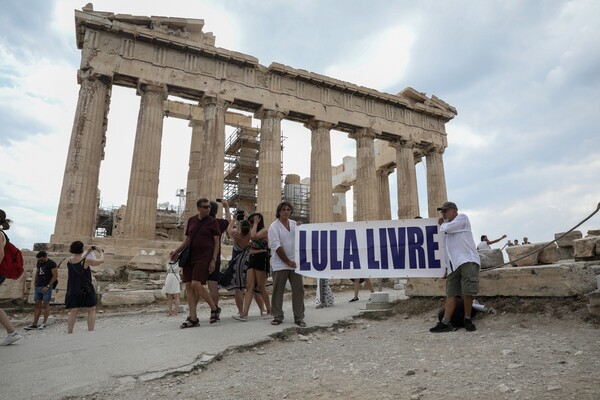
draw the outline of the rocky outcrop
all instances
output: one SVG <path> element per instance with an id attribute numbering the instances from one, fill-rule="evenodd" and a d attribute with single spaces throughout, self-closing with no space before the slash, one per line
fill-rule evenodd
<path id="1" fill-rule="evenodd" d="M 534 297 L 567 297 L 586 294 L 596 289 L 596 283 L 595 272 L 583 262 L 571 262 L 558 264 L 533 266 L 516 268 L 512 267 L 505 267 L 487 271 L 481 271 L 479 296 L 511 296 Z M 445 279 L 437 278 L 409 278 L 406 285 L 406 296 L 445 296 Z"/>
<path id="2" fill-rule="evenodd" d="M 153 290 L 136 290 L 126 291 L 114 290 L 103 293 L 101 297 L 101 304 L 106 306 L 127 305 L 131 305 L 152 304 L 156 299 Z"/>

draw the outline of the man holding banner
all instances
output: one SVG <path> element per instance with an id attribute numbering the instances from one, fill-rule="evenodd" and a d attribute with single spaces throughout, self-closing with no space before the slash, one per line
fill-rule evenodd
<path id="1" fill-rule="evenodd" d="M 478 293 L 479 282 L 480 259 L 476 248 L 471 229 L 470 221 L 465 214 L 459 214 L 456 204 L 452 202 L 446 202 L 436 210 L 442 212 L 442 217 L 438 221 L 441 233 L 445 235 L 445 247 L 449 263 L 448 268 L 451 273 L 447 276 L 446 289 L 447 298 L 445 305 L 444 318 L 435 326 L 429 330 L 434 333 L 449 332 L 457 329 L 449 322 L 456 306 L 458 296 L 462 296 L 464 300 L 464 326 L 467 331 L 475 331 L 476 328 L 471 319 L 473 296 Z"/>
<path id="2" fill-rule="evenodd" d="M 296 272 L 297 265 L 294 260 L 295 250 L 296 221 L 289 219 L 293 212 L 293 208 L 291 204 L 285 201 L 278 205 L 276 212 L 276 219 L 270 226 L 268 232 L 269 247 L 272 253 L 271 258 L 271 263 L 273 284 L 271 305 L 273 318 L 271 325 L 278 325 L 282 323 L 284 318 L 283 305 L 283 299 L 286 283 L 289 280 L 291 286 L 292 296 L 292 307 L 295 324 L 301 327 L 306 327 L 304 320 L 305 307 L 304 306 L 304 296 L 303 277 Z"/>

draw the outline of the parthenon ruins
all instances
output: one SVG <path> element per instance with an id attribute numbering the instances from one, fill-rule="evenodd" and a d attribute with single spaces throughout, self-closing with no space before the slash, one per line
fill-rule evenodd
<path id="1" fill-rule="evenodd" d="M 255 57 L 215 46 L 215 35 L 201 31 L 205 21 L 197 19 L 136 16 L 95 11 L 90 3 L 80 11 L 75 11 L 77 45 L 82 54 L 78 78 L 80 89 L 52 243 L 93 237 L 98 206 L 98 178 L 105 145 L 112 86 L 117 85 L 133 88 L 141 98 L 122 236 L 123 240 L 154 240 L 163 120 L 165 116 L 189 119 L 192 132 L 186 193 L 187 199 L 223 197 L 225 138 L 225 125 L 247 125 L 250 117 L 232 112 L 236 110 L 248 112 L 261 121 L 258 161 L 256 210 L 269 217 L 281 199 L 281 121 L 286 119 L 302 123 L 311 133 L 310 180 L 310 222 L 333 222 L 334 193 L 344 189 L 332 183 L 330 130 L 344 131 L 356 141 L 356 172 L 353 184 L 356 195 L 355 220 L 379 219 L 380 196 L 388 196 L 388 175 L 395 167 L 397 172 L 398 218 L 411 218 L 420 214 L 415 164 L 425 158 L 426 164 L 428 217 L 435 216 L 437 206 L 447 200 L 443 155 L 448 142 L 444 125 L 456 115 L 456 109 L 435 96 L 429 97 L 409 87 L 393 95 L 274 62 L 266 68 Z M 383 169 L 376 165 L 375 140 L 384 142 L 395 151 L 395 158 Z M 183 99 L 194 104 L 180 102 L 173 98 Z"/>

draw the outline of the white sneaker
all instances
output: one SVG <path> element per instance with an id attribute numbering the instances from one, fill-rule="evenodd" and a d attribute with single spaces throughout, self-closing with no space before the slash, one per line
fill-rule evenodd
<path id="1" fill-rule="evenodd" d="M 38 326 L 38 330 L 44 330 L 46 328 L 46 324 L 44 323 L 43 323 Z"/>
<path id="2" fill-rule="evenodd" d="M 9 345 L 22 338 L 20 334 L 19 335 L 16 331 L 11 334 L 8 334 L 0 344 L 2 346 L 4 346 Z"/>

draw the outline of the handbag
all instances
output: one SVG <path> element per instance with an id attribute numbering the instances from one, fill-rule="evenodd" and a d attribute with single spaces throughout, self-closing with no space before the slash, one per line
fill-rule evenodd
<path id="1" fill-rule="evenodd" d="M 191 255 L 191 248 L 190 244 L 189 244 L 184 247 L 184 249 L 179 253 L 178 260 L 179 264 L 182 266 L 188 265 L 187 264 L 190 259 Z"/>
<path id="2" fill-rule="evenodd" d="M 199 229 L 199 226 L 195 231 L 187 245 L 183 248 L 181 252 L 179 253 L 177 261 L 179 262 L 179 266 L 181 267 L 185 267 L 187 265 L 191 258 L 191 243 L 193 243 L 193 240 L 196 234 Z"/>

